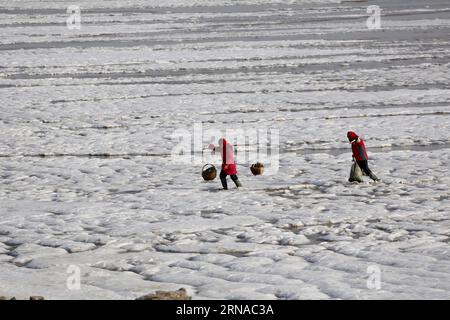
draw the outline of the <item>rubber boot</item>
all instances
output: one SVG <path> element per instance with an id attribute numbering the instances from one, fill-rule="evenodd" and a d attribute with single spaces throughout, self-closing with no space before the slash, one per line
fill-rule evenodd
<path id="1" fill-rule="evenodd" d="M 233 181 L 235 184 L 237 188 L 242 187 L 242 185 L 239 180 L 237 176 L 235 175 L 231 175 L 230 177 Z"/>
<path id="2" fill-rule="evenodd" d="M 381 180 L 373 173 L 372 172 L 369 176 L 373 181 L 378 182 Z"/>
<path id="3" fill-rule="evenodd" d="M 227 183 L 226 175 L 222 175 L 221 173 L 220 178 L 221 182 L 224 190 L 228 190 Z"/>

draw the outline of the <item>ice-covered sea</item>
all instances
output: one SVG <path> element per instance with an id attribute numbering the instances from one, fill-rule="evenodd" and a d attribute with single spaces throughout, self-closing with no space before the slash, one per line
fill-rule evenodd
<path id="1" fill-rule="evenodd" d="M 194 299 L 450 299 L 450 3 L 446 0 L 315 1 L 205 0 L 137 1 L 9 1 L 0 2 L 0 295 L 22 298 L 38 294 L 50 299 L 131 299 L 158 290 L 185 288 Z M 245 163 L 237 167 L 243 190 L 219 191 L 220 181 L 204 182 L 200 174 L 202 163 L 184 165 L 174 162 L 171 153 L 176 144 L 171 135 L 180 128 L 190 131 L 197 122 L 206 129 L 279 129 L 279 174 L 254 177 Z M 345 135 L 350 128 L 365 136 L 373 169 L 384 182 L 353 185 L 347 182 L 352 158 Z M 379 5 L 382 10 L 380 31 L 367 29 L 368 5 Z M 81 7 L 81 30 L 67 28 L 67 6 L 77 4 Z M 73 284 L 79 270 L 80 288 Z"/>

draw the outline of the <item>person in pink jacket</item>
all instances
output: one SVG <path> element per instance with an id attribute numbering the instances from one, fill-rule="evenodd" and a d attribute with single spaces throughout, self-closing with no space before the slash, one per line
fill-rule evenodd
<path id="1" fill-rule="evenodd" d="M 368 163 L 369 158 L 367 152 L 364 141 L 353 131 L 349 131 L 347 134 L 347 137 L 352 147 L 352 158 L 356 161 L 358 165 L 372 180 L 376 181 L 380 181 L 376 175 L 370 170 Z"/>
<path id="2" fill-rule="evenodd" d="M 220 179 L 224 190 L 228 189 L 226 176 L 229 175 L 232 180 L 235 184 L 237 188 L 242 187 L 241 183 L 238 179 L 237 174 L 236 161 L 235 163 L 233 148 L 231 144 L 229 144 L 225 138 L 221 138 L 218 142 L 218 147 L 213 144 L 209 144 L 209 148 L 215 152 L 220 152 L 222 159 L 222 169 L 220 173 Z"/>

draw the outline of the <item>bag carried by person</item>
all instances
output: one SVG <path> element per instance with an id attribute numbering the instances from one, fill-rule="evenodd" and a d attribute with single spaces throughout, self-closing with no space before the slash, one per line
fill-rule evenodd
<path id="1" fill-rule="evenodd" d="M 358 165 L 356 161 L 354 161 L 350 172 L 349 182 L 359 182 L 359 183 L 363 182 L 363 173 L 361 169 Z"/>

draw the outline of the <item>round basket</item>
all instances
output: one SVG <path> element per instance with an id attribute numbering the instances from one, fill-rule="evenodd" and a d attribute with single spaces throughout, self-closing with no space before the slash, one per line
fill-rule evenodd
<path id="1" fill-rule="evenodd" d="M 250 169 L 253 175 L 262 175 L 264 172 L 264 165 L 261 163 L 258 162 L 254 164 L 250 167 Z"/>
<path id="2" fill-rule="evenodd" d="M 205 181 L 210 181 L 215 179 L 217 175 L 217 171 L 214 165 L 210 164 L 207 164 L 203 166 L 202 171 L 202 176 Z M 205 167 L 210 166 L 207 168 Z"/>

